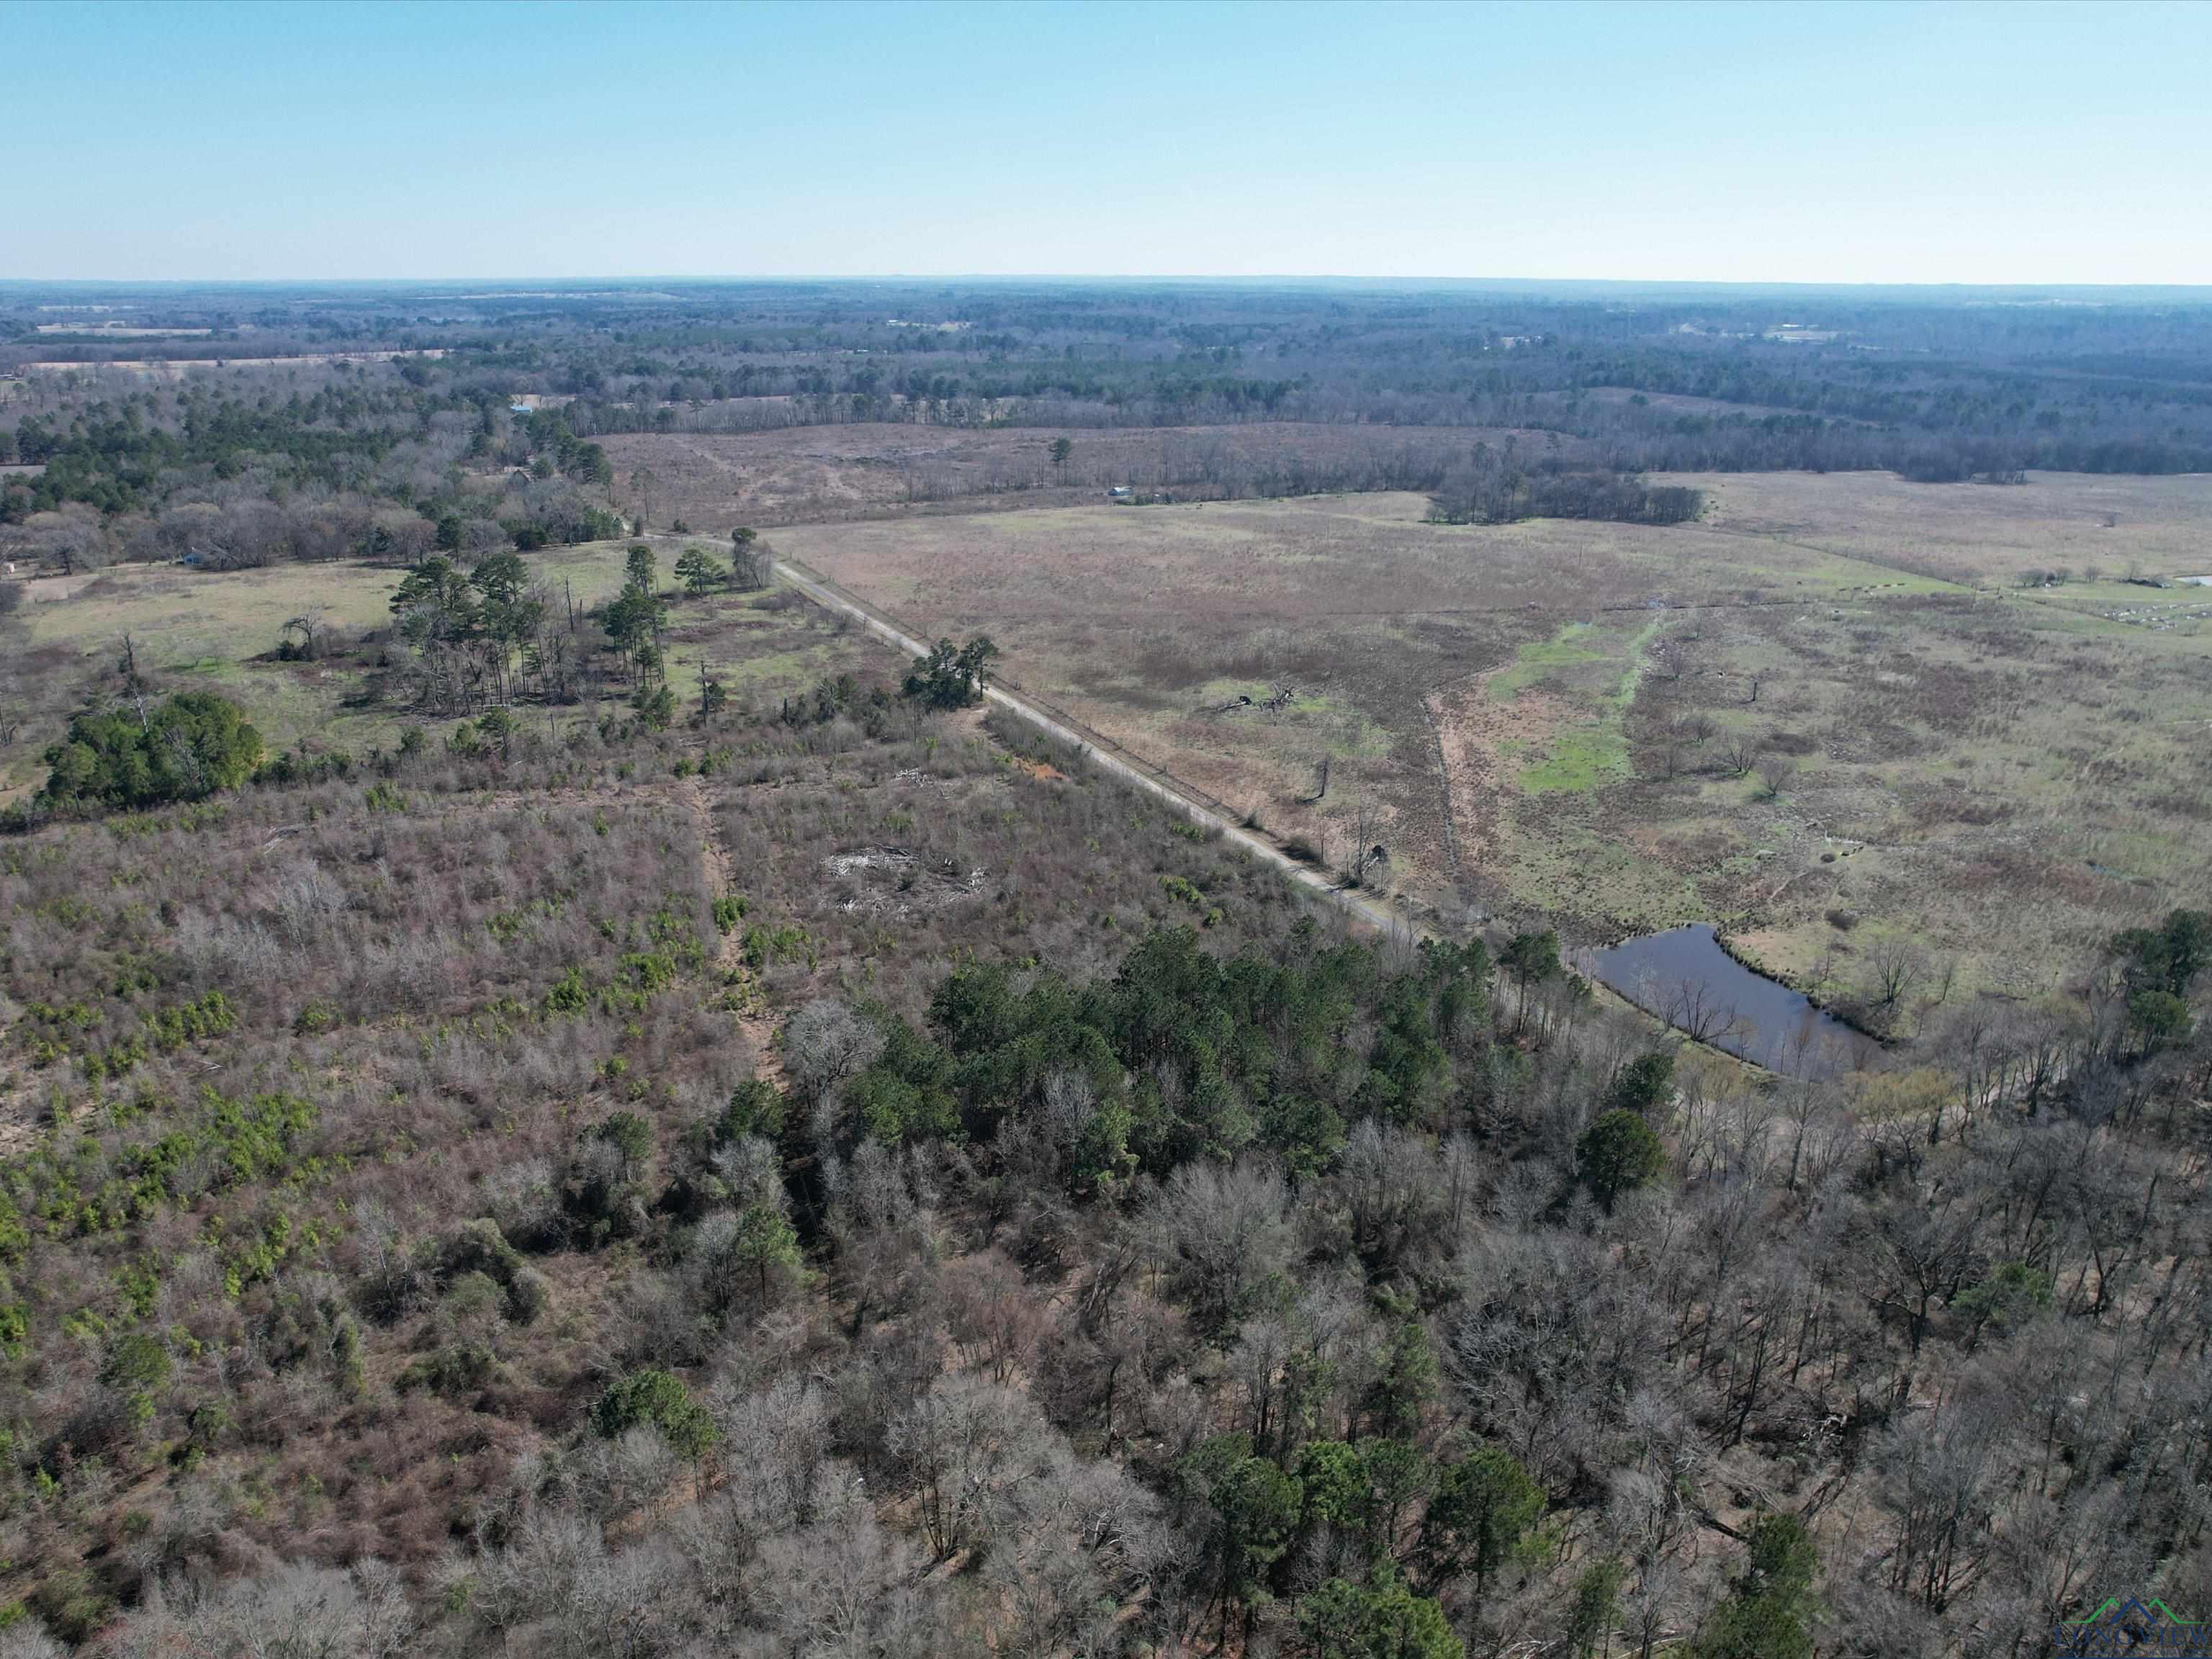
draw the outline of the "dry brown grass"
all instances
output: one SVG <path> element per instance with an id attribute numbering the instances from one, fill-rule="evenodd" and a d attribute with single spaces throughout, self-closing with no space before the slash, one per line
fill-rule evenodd
<path id="1" fill-rule="evenodd" d="M 1492 528 L 1426 525 L 1421 497 L 1384 495 L 1144 508 L 1090 507 L 779 530 L 775 543 L 926 633 L 995 637 L 1011 680 L 1278 832 L 1319 842 L 1341 863 L 1360 818 L 1392 848 L 1391 884 L 1427 900 L 1449 887 L 1443 808 L 1449 787 L 1462 884 L 1478 899 L 1610 931 L 1712 918 L 1757 931 L 1765 960 L 1799 978 L 1846 991 L 1860 956 L 1899 936 L 1961 963 L 1961 985 L 2039 994 L 2050 973 L 2157 905 L 2204 902 L 2203 720 L 2212 716 L 2196 588 L 2154 593 L 2116 581 L 2022 591 L 2018 571 L 2087 563 L 2072 548 L 2128 533 L 2148 568 L 2180 571 L 2212 509 L 2212 481 L 2037 477 L 2026 486 L 1915 485 L 1881 477 L 1705 478 L 1718 502 L 1709 524 L 1667 529 L 1548 522 Z M 1736 742 L 1797 767 L 1778 793 L 1720 760 Z M 1668 731 L 1685 721 L 1713 728 L 1676 754 L 1670 779 Z M 1279 712 L 1226 703 L 1284 687 L 1297 695 Z M 1329 798 L 1307 807 L 1321 755 L 1334 757 Z M 1824 920 L 1838 907 L 1864 920 L 1848 939 Z"/>
<path id="2" fill-rule="evenodd" d="M 2024 573 L 2066 567 L 2078 578 L 2094 568 L 2112 578 L 2140 572 L 2169 576 L 2212 572 L 2205 532 L 2212 523 L 2212 475 L 2163 477 L 2034 473 L 2021 486 L 1913 483 L 1886 471 L 1850 473 L 1689 474 L 1668 478 L 1708 492 L 1707 524 L 1717 529 L 1805 542 L 1849 556 L 1955 580 L 2010 584 Z"/>
<path id="3" fill-rule="evenodd" d="M 743 434 L 611 434 L 600 440 L 616 469 L 617 501 L 634 514 L 645 503 L 628 481 L 639 468 L 653 471 L 651 519 L 659 526 L 674 519 L 720 535 L 736 524 L 769 525 L 888 515 L 914 509 L 975 511 L 989 507 L 1094 502 L 1112 485 L 1182 488 L 1188 495 L 1250 495 L 1259 477 L 1310 468 L 1315 488 L 1345 481 L 1371 488 L 1371 481 L 1334 476 L 1379 465 L 1464 454 L 1473 444 L 1516 436 L 1532 453 L 1545 435 L 1478 429 L 1255 423 L 1224 427 L 1069 430 L 1074 450 L 1064 470 L 1051 463 L 1048 447 L 1060 433 L 1042 428 L 979 430 L 908 423 L 854 423 Z"/>
<path id="4" fill-rule="evenodd" d="M 929 634 L 994 635 L 1011 679 L 1274 830 L 1348 851 L 1352 817 L 1379 814 L 1400 884 L 1431 896 L 1449 873 L 1438 758 L 1425 701 L 1438 685 L 1495 673 L 1567 624 L 1609 617 L 1633 634 L 1653 604 L 1732 604 L 1841 591 L 1892 579 L 1888 572 L 1783 544 L 1763 545 L 1750 557 L 1744 539 L 1682 528 L 1541 522 L 1491 528 L 1429 525 L 1419 495 L 1384 494 L 1157 507 L 1093 506 L 895 523 L 785 528 L 775 544 Z M 1318 811 L 1302 808 L 1323 753 L 1336 757 L 1331 795 Z M 1285 688 L 1298 695 L 1279 713 L 1222 705 Z M 1598 658 L 1593 695 L 1620 675 Z M 1461 872 L 1480 885 L 1487 872 L 1479 862 Z"/>

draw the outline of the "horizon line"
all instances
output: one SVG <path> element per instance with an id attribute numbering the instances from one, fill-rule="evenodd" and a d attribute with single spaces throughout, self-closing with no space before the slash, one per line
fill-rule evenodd
<path id="1" fill-rule="evenodd" d="M 622 287 L 650 284 L 801 284 L 982 283 L 1162 284 L 1224 287 L 1301 286 L 1676 290 L 1800 289 L 1812 291 L 2007 292 L 2157 293 L 2212 296 L 2212 283 L 2178 282 L 1973 281 L 1462 276 L 1389 276 L 1338 273 L 1224 274 L 1220 273 L 1038 272 L 722 273 L 538 276 L 507 274 L 413 276 L 368 275 L 340 276 L 0 276 L 0 288 L 207 288 L 424 287 L 510 283 L 551 289 L 587 286 Z"/>

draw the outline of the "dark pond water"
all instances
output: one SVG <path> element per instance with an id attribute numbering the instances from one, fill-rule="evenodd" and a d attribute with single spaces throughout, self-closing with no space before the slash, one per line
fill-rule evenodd
<path id="1" fill-rule="evenodd" d="M 1773 1071 L 1800 1077 L 1820 1078 L 1872 1066 L 1881 1054 L 1879 1044 L 1814 1006 L 1804 995 L 1745 968 L 1718 945 L 1712 926 L 1693 924 L 1632 939 L 1589 957 L 1587 971 L 1631 1001 L 1690 1035 Z"/>

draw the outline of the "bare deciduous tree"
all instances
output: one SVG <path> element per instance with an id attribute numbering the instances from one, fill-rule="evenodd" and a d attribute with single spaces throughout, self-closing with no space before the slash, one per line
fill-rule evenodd
<path id="1" fill-rule="evenodd" d="M 1916 945 L 1894 940 L 1883 942 L 1870 953 L 1867 960 L 1872 979 L 1871 994 L 1874 1006 L 1887 1013 L 1896 1013 L 1923 975 L 1926 959 Z"/>
<path id="2" fill-rule="evenodd" d="M 821 999 L 806 1005 L 787 1023 L 783 1041 L 787 1072 L 804 1096 L 813 1100 L 828 1096 L 842 1080 L 867 1066 L 883 1049 L 884 1037 L 880 1029 L 836 999 Z"/>
<path id="3" fill-rule="evenodd" d="M 1213 1330 L 1245 1311 L 1255 1291 L 1286 1267 L 1295 1239 L 1289 1218 L 1289 1194 L 1279 1175 L 1263 1164 L 1247 1163 L 1230 1168 L 1191 1164 L 1177 1170 L 1160 1194 L 1152 1217 L 1157 1246 L 1170 1265 L 1170 1275 L 1185 1291 L 1199 1324 Z"/>

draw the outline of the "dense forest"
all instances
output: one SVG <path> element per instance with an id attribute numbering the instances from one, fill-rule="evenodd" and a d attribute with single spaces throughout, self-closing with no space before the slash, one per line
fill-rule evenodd
<path id="1" fill-rule="evenodd" d="M 441 524 L 447 536 L 571 538 L 611 533 L 615 483 L 595 437 L 627 433 L 716 433 L 853 422 L 1063 430 L 1286 423 L 1377 429 L 1364 462 L 1247 480 L 1257 490 L 1370 487 L 1393 428 L 1468 428 L 1469 444 L 1396 467 L 1391 487 L 1444 491 L 1460 504 L 1477 430 L 1546 434 L 1588 478 L 1620 484 L 1571 491 L 1584 509 L 1650 515 L 1634 475 L 1650 471 L 1891 468 L 1918 480 L 2010 479 L 2032 468 L 2156 474 L 2212 468 L 2212 310 L 2182 293 L 1875 293 L 1803 290 L 1389 289 L 1135 284 L 1080 287 L 1006 283 L 962 285 L 702 283 L 483 295 L 425 288 L 254 290 L 9 289 L 0 304 L 0 463 L 27 468 L 0 483 L 0 517 L 21 544 L 76 558 L 200 554 L 232 563 L 355 550 L 376 533 L 404 547 Z M 149 325 L 207 331 L 157 342 L 103 338 L 94 322 L 118 313 Z M 85 333 L 51 319 L 85 309 Z"/>

